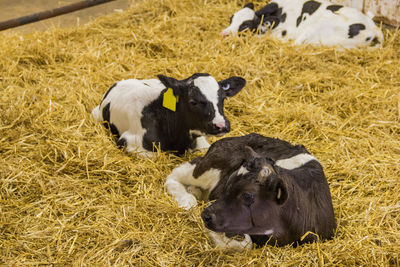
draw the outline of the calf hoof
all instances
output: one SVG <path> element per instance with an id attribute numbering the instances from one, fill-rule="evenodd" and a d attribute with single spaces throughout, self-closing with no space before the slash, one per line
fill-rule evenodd
<path id="1" fill-rule="evenodd" d="M 186 194 L 186 195 L 178 197 L 176 197 L 176 201 L 177 201 L 179 207 L 184 209 L 187 210 L 191 209 L 192 208 L 197 206 L 197 201 L 196 197 L 191 194 Z"/>

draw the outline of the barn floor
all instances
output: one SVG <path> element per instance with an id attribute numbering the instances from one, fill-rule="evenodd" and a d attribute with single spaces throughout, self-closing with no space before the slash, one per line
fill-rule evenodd
<path id="1" fill-rule="evenodd" d="M 8 31 L 15 31 L 23 33 L 30 33 L 34 31 L 41 30 L 41 31 L 56 27 L 67 27 L 83 25 L 93 19 L 97 17 L 117 11 L 119 12 L 126 9 L 130 6 L 130 0 L 118 0 L 111 2 L 63 15 L 14 28 Z M 48 0 L 32 0 L 28 1 L 24 0 L 0 0 L 0 20 L 3 21 L 33 14 L 57 8 L 78 2 L 81 0 L 66 0 L 62 1 Z"/>
<path id="2" fill-rule="evenodd" d="M 124 12 L 100 17 L 89 24 L 74 28 L 59 28 L 22 35 L 11 31 L 0 33 L 0 159 L 0 265 L 13 266 L 29 265 L 54 266 L 214 266 L 275 265 L 316 266 L 327 265 L 400 266 L 400 31 L 384 30 L 385 42 L 383 47 L 375 50 L 359 49 L 348 51 L 284 44 L 271 37 L 246 36 L 222 38 L 219 33 L 229 22 L 230 10 L 236 10 L 244 2 L 222 0 L 200 1 L 147 0 L 139 2 Z M 225 102 L 225 114 L 231 120 L 232 130 L 227 136 L 235 136 L 255 132 L 303 145 L 322 162 L 330 187 L 338 226 L 335 239 L 296 247 L 271 247 L 242 251 L 215 249 L 205 232 L 199 215 L 205 203 L 189 211 L 180 210 L 163 189 L 165 178 L 176 165 L 203 153 L 190 154 L 180 158 L 161 152 L 149 159 L 127 154 L 116 148 L 111 135 L 90 117 L 90 112 L 100 101 L 103 94 L 115 81 L 131 78 L 152 78 L 161 73 L 183 79 L 196 72 L 208 72 L 219 80 L 234 75 L 246 77 L 247 84 L 240 94 Z"/>

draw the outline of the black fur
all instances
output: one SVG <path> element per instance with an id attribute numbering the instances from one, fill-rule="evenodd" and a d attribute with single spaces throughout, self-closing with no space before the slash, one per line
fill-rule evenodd
<path id="1" fill-rule="evenodd" d="M 334 13 L 344 7 L 341 5 L 330 5 L 325 9 L 329 10 Z"/>
<path id="2" fill-rule="evenodd" d="M 312 15 L 321 5 L 321 3 L 316 1 L 311 0 L 309 1 L 308 1 L 303 4 L 302 11 L 300 15 L 297 19 L 296 26 L 298 27 L 305 18 L 303 17 L 306 13 L 310 15 Z"/>
<path id="3" fill-rule="evenodd" d="M 175 112 L 165 108 L 162 105 L 163 95 L 167 89 L 163 90 L 157 99 L 153 101 L 143 109 L 141 121 L 142 127 L 146 129 L 146 133 L 143 137 L 143 147 L 148 150 L 153 151 L 153 145 L 160 146 L 161 150 L 166 151 L 173 151 L 179 155 L 192 146 L 195 136 L 190 135 L 190 130 L 197 130 L 212 135 L 229 132 L 230 128 L 229 120 L 225 119 L 225 129 L 218 129 L 212 122 L 215 111 L 213 106 L 193 83 L 196 78 L 210 75 L 202 73 L 197 73 L 186 79 L 181 81 L 159 75 L 159 79 L 164 83 L 167 88 L 172 88 L 177 96 L 179 96 L 179 102 L 177 103 Z M 224 117 L 223 103 L 225 98 L 233 96 L 239 92 L 245 84 L 245 79 L 238 77 L 232 77 L 219 82 L 220 88 L 218 92 L 218 105 L 219 113 Z M 222 88 L 229 84 L 229 90 L 224 91 Z"/>
<path id="4" fill-rule="evenodd" d="M 103 97 L 103 98 L 100 104 L 101 106 L 101 104 L 106 97 L 107 97 L 110 92 L 117 84 L 118 83 L 114 83 L 107 91 Z"/>
<path id="5" fill-rule="evenodd" d="M 111 116 L 110 112 L 110 108 L 111 102 L 110 102 L 103 108 L 102 113 L 103 118 L 104 122 L 103 124 L 106 129 L 110 129 L 111 133 L 117 138 L 119 138 L 120 135 L 118 130 L 116 126 L 112 123 L 110 123 L 110 116 Z"/>

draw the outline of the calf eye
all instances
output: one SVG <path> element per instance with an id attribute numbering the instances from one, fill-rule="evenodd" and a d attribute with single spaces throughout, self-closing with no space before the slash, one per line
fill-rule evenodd
<path id="1" fill-rule="evenodd" d="M 248 193 L 243 193 L 241 196 L 245 204 L 245 205 L 250 206 L 254 203 L 254 194 Z"/>
<path id="2" fill-rule="evenodd" d="M 192 106 L 196 106 L 197 104 L 197 102 L 193 100 L 190 100 L 189 102 Z"/>

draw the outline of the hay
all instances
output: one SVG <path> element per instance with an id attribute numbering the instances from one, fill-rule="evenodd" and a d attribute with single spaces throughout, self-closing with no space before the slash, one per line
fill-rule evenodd
<path id="1" fill-rule="evenodd" d="M 81 28 L 57 29 L 23 36 L 4 32 L 0 41 L 0 178 L 0 264 L 20 266 L 27 264 L 33 265 L 138 266 L 223 266 L 259 265 L 399 265 L 400 237 L 400 95 L 400 36 L 397 30 L 384 30 L 386 41 L 381 50 L 355 50 L 340 52 L 330 48 L 315 48 L 282 43 L 268 36 L 260 38 L 252 36 L 222 38 L 219 33 L 228 23 L 230 14 L 245 2 L 231 1 L 199 1 L 146 0 L 137 3 L 128 11 L 103 17 Z M 208 72 L 220 80 L 232 75 L 244 76 L 248 82 L 244 90 L 237 96 L 226 101 L 226 115 L 231 120 L 233 136 L 255 132 L 305 145 L 323 164 L 331 189 L 338 226 L 336 237 L 333 241 L 305 245 L 295 249 L 290 247 L 266 247 L 242 252 L 218 250 L 209 242 L 199 215 L 203 206 L 190 211 L 182 211 L 163 190 L 164 179 L 176 165 L 201 153 L 180 158 L 161 153 L 149 159 L 126 154 L 117 149 L 110 134 L 90 117 L 91 109 L 98 104 L 105 90 L 117 80 L 132 78 L 150 78 L 162 73 L 184 79 L 195 72 Z"/>

